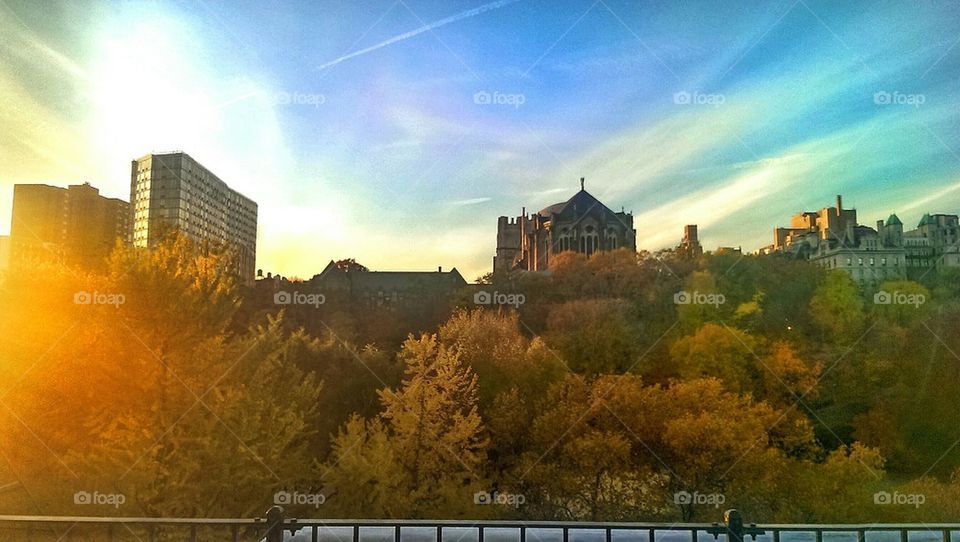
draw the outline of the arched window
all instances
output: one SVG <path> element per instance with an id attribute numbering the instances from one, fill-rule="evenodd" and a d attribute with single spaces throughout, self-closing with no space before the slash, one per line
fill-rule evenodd
<path id="1" fill-rule="evenodd" d="M 606 245 L 609 250 L 613 250 L 618 248 L 619 242 L 617 232 L 614 228 L 609 228 L 606 233 Z"/>

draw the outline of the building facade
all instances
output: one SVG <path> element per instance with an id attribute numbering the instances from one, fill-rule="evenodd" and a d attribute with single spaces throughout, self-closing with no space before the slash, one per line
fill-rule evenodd
<path id="1" fill-rule="evenodd" d="M 10 268 L 11 245 L 9 236 L 0 236 L 0 277 Z"/>
<path id="2" fill-rule="evenodd" d="M 138 247 L 151 247 L 171 230 L 177 230 L 197 241 L 209 241 L 228 246 L 237 251 L 239 262 L 238 274 L 247 282 L 254 280 L 257 233 L 257 204 L 231 188 L 214 174 L 183 152 L 172 153 L 150 154 L 133 161 L 131 167 L 131 205 L 133 209 L 132 244 Z"/>
<path id="3" fill-rule="evenodd" d="M 16 264 L 40 261 L 56 261 L 91 267 L 101 266 L 119 241 L 128 242 L 130 223 L 129 204 L 123 200 L 101 196 L 98 189 L 87 183 L 80 185 L 71 185 L 65 188 L 40 184 L 15 184 L 10 241 L 10 260 Z"/>
<path id="4" fill-rule="evenodd" d="M 347 294 L 349 299 L 372 306 L 423 306 L 446 302 L 456 293 L 467 286 L 467 282 L 456 268 L 444 272 L 441 267 L 434 271 L 352 271 L 337 266 L 332 260 L 320 273 L 312 278 L 308 283 L 318 291 L 334 293 L 339 292 Z"/>
<path id="5" fill-rule="evenodd" d="M 696 259 L 703 255 L 704 252 L 698 236 L 698 225 L 686 225 L 684 228 L 683 237 L 680 244 L 676 248 L 676 252 L 682 256 L 689 259 Z"/>
<path id="6" fill-rule="evenodd" d="M 857 210 L 843 208 L 841 196 L 837 196 L 836 206 L 824 208 L 816 212 L 801 212 L 793 217 L 789 228 L 775 228 L 774 243 L 760 252 L 785 253 L 808 259 L 828 269 L 836 269 L 846 272 L 861 285 L 875 287 L 884 281 L 919 278 L 931 268 L 946 266 L 960 266 L 960 254 L 956 245 L 960 240 L 960 226 L 957 215 L 937 214 L 924 216 L 916 229 L 905 232 L 903 223 L 895 213 L 886 220 L 878 220 L 875 228 L 857 224 Z"/>
<path id="7" fill-rule="evenodd" d="M 493 260 L 494 273 L 508 272 L 516 270 L 535 271 L 547 271 L 554 256 L 562 252 L 571 251 L 589 256 L 596 252 L 625 248 L 632 251 L 636 251 L 636 234 L 631 213 L 612 211 L 584 189 L 584 181 L 581 177 L 581 190 L 566 201 L 549 206 L 534 214 L 528 215 L 525 208 L 517 218 L 499 217 L 498 222 L 496 253 Z"/>

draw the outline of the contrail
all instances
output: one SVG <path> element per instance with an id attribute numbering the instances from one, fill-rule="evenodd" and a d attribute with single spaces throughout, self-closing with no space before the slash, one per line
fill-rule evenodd
<path id="1" fill-rule="evenodd" d="M 520 0 L 499 0 L 451 16 L 423 26 L 414 30 L 409 31 L 374 45 L 348 54 L 319 66 L 318 69 L 324 69 L 350 59 L 379 49 L 446 25 L 455 22 L 492 10 L 497 9 L 516 2 Z"/>

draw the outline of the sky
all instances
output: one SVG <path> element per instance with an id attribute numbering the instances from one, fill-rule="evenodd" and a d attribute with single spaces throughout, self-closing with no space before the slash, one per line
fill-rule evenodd
<path id="1" fill-rule="evenodd" d="M 772 230 L 798 211 L 830 206 L 839 193 L 868 226 L 896 211 L 909 228 L 926 212 L 960 213 L 960 6 L 954 1 L 846 2 L 812 0 L 693 2 L 597 0 L 369 0 L 293 2 L 179 1 L 44 2 L 0 0 L 0 234 L 8 233 L 14 183 L 93 184 L 105 195 L 129 200 L 130 161 L 150 152 L 183 150 L 259 205 L 258 268 L 309 279 L 333 259 L 353 258 L 375 270 L 424 270 L 457 267 L 468 280 L 491 270 L 498 215 L 515 216 L 570 198 L 585 176 L 586 189 L 614 210 L 633 211 L 639 248 L 653 250 L 678 244 L 684 224 L 699 224 L 704 247 L 740 246 L 749 252 L 772 242 Z"/>

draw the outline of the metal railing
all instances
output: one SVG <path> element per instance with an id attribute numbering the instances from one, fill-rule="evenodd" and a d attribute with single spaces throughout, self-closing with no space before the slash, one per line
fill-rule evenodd
<path id="1" fill-rule="evenodd" d="M 738 510 L 727 510 L 721 523 L 653 523 L 466 520 L 352 520 L 287 518 L 282 507 L 273 506 L 263 518 L 233 519 L 37 516 L 0 515 L 0 540 L 48 540 L 147 541 L 172 540 L 198 542 L 202 540 L 284 542 L 319 542 L 334 531 L 336 542 L 362 542 L 374 539 L 380 542 L 402 542 L 414 539 L 418 542 L 529 542 L 529 538 L 541 542 L 565 542 L 588 539 L 593 542 L 700 542 L 702 538 L 727 542 L 743 542 L 748 538 L 762 542 L 824 542 L 825 538 L 843 538 L 847 542 L 942 542 L 960 539 L 952 534 L 960 531 L 960 523 L 914 524 L 745 524 Z M 451 531 L 459 531 L 459 535 L 451 538 Z M 378 536 L 372 536 L 371 530 L 378 530 Z"/>

